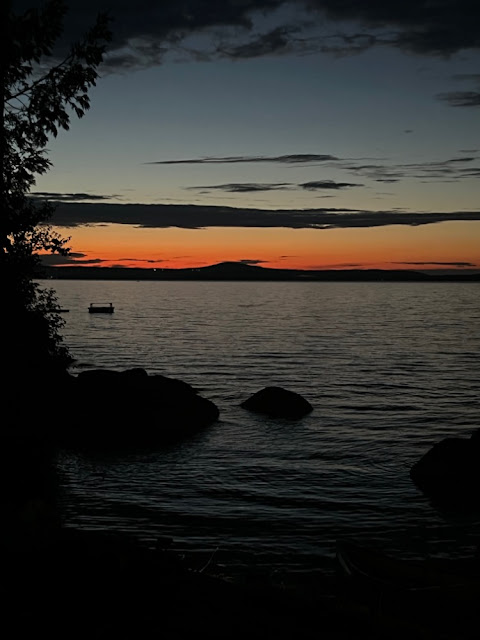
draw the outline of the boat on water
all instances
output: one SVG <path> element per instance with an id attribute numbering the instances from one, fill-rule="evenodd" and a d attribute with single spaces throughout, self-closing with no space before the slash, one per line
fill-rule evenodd
<path id="1" fill-rule="evenodd" d="M 337 541 L 336 559 L 339 577 L 340 599 L 344 607 L 355 610 L 368 618 L 373 624 L 391 629 L 414 631 L 419 638 L 427 637 L 426 633 L 434 632 L 435 638 L 470 638 L 471 628 L 478 634 L 480 626 L 480 559 L 476 557 L 462 559 L 430 558 L 418 560 L 400 558 L 348 541 Z"/>
<path id="2" fill-rule="evenodd" d="M 89 309 L 89 313 L 113 313 L 114 311 L 114 307 L 112 303 L 90 303 Z"/>

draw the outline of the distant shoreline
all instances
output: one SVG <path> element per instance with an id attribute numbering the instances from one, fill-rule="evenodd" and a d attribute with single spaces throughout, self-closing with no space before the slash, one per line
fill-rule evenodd
<path id="1" fill-rule="evenodd" d="M 480 282 L 480 273 L 428 274 L 420 271 L 406 270 L 309 270 L 275 269 L 236 263 L 227 262 L 205 267 L 182 269 L 158 269 L 109 267 L 69 266 L 65 267 L 44 267 L 37 275 L 38 279 L 99 280 L 186 281 L 248 281 L 319 282 L 425 282 Z"/>

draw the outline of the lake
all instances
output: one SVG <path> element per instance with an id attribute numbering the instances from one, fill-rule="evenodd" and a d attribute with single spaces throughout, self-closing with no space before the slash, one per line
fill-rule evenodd
<path id="1" fill-rule="evenodd" d="M 220 420 L 199 434 L 179 444 L 145 454 L 97 456 L 63 454 L 58 463 L 65 482 L 63 505 L 66 526 L 121 531 L 152 544 L 160 537 L 172 537 L 174 547 L 198 568 L 207 563 L 219 574 L 235 577 L 247 571 L 259 578 L 281 583 L 309 580 L 319 572 L 333 569 L 336 539 L 347 537 L 405 557 L 470 555 L 480 541 L 480 514 L 440 513 L 411 482 L 408 469 L 437 441 L 450 435 L 469 436 L 480 424 L 480 288 L 475 283 L 350 283 L 78 281 L 41 281 L 56 290 L 60 306 L 68 309 L 62 334 L 76 360 L 72 373 L 89 368 L 123 369 L 136 367 L 186 381 L 219 406 Z M 311 414 L 296 423 L 252 415 L 239 404 L 253 393 L 273 384 L 301 393 L 315 408 Z M 90 302 L 113 302 L 114 314 L 88 314 Z"/>

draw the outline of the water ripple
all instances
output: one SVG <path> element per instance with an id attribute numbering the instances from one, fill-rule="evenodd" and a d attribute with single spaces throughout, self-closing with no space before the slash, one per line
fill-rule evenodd
<path id="1" fill-rule="evenodd" d="M 222 415 L 215 425 L 190 440 L 161 451 L 120 457 L 63 456 L 58 464 L 65 479 L 64 505 L 66 525 L 91 528 L 113 527 L 150 541 L 165 535 L 173 537 L 176 548 L 201 560 L 216 551 L 216 562 L 227 573 L 243 572 L 247 565 L 268 573 L 313 574 L 331 563 L 337 537 L 351 537 L 412 556 L 472 553 L 480 539 L 480 514 L 458 515 L 442 513 L 410 483 L 409 467 L 441 437 L 468 436 L 478 426 L 480 366 L 480 297 L 475 284 L 449 284 L 325 283 L 233 283 L 54 281 L 61 306 L 70 309 L 64 330 L 65 339 L 77 361 L 74 369 L 144 367 L 150 374 L 161 374 L 185 380 L 217 404 Z M 245 412 L 239 403 L 267 384 L 283 386 L 306 396 L 315 410 L 297 423 L 270 419 Z M 115 301 L 115 314 L 110 317 L 88 315 L 88 304 L 97 298 Z"/>

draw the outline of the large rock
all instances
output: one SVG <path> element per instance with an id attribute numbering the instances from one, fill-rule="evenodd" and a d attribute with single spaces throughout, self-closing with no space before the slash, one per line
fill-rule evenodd
<path id="1" fill-rule="evenodd" d="M 241 404 L 242 407 L 253 412 L 265 414 L 272 417 L 290 419 L 299 419 L 311 412 L 313 408 L 311 404 L 299 394 L 276 386 L 271 386 L 263 389 L 254 394 Z"/>
<path id="2" fill-rule="evenodd" d="M 419 488 L 438 502 L 448 505 L 468 505 L 473 507 L 480 508 L 480 430 L 476 430 L 470 438 L 447 438 L 437 443 L 414 464 L 410 471 L 410 477 Z"/>
<path id="3" fill-rule="evenodd" d="M 98 370 L 86 371 L 63 382 L 58 394 L 61 398 L 62 420 L 56 424 L 55 437 L 61 446 L 109 449 L 152 446 L 171 442 L 192 434 L 210 425 L 218 419 L 219 411 L 214 403 L 200 396 L 196 390 L 185 382 L 160 375 L 149 375 L 142 369 L 132 369 L 124 371 Z"/>

